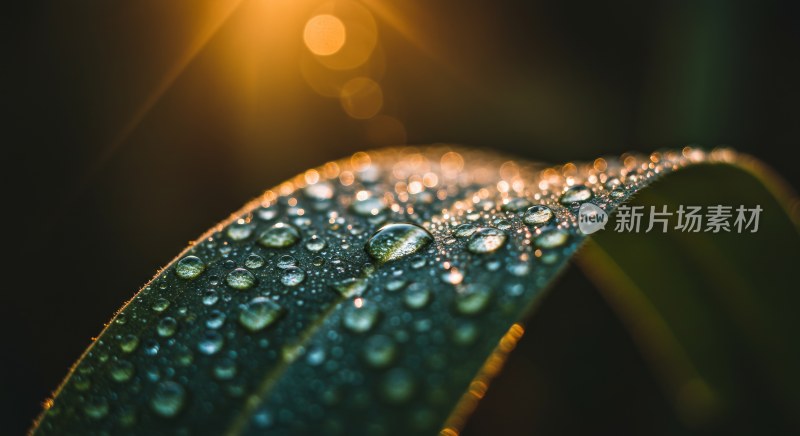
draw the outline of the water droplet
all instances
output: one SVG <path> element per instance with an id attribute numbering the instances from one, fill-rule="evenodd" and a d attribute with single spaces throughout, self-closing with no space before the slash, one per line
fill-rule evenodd
<path id="1" fill-rule="evenodd" d="M 312 235 L 309 239 L 305 246 L 308 251 L 314 252 L 318 252 L 324 249 L 327 245 L 325 240 L 316 235 Z"/>
<path id="2" fill-rule="evenodd" d="M 481 228 L 474 233 L 470 238 L 467 244 L 467 248 L 469 252 L 480 254 L 490 253 L 495 251 L 504 245 L 507 239 L 506 233 L 501 230 L 493 228 Z"/>
<path id="3" fill-rule="evenodd" d="M 210 290 L 206 290 L 203 294 L 202 300 L 203 304 L 207 306 L 211 306 L 215 304 L 218 300 L 219 299 L 218 295 L 216 291 L 212 289 L 208 289 Z"/>
<path id="4" fill-rule="evenodd" d="M 569 205 L 576 202 L 585 202 L 593 197 L 593 193 L 589 187 L 582 185 L 578 185 L 570 188 L 565 191 L 562 195 L 559 201 L 565 205 Z"/>
<path id="5" fill-rule="evenodd" d="M 249 271 L 243 268 L 237 268 L 232 271 L 226 276 L 226 281 L 229 286 L 235 289 L 242 290 L 246 290 L 250 288 L 255 285 L 256 281 L 256 277 Z"/>
<path id="6" fill-rule="evenodd" d="M 244 264 L 246 268 L 253 269 L 257 269 L 262 267 L 265 263 L 264 258 L 256 254 L 250 254 L 246 259 Z"/>
<path id="7" fill-rule="evenodd" d="M 231 359 L 226 358 L 217 363 L 214 368 L 214 375 L 217 379 L 222 380 L 228 380 L 232 379 L 235 375 L 237 370 L 235 361 Z"/>
<path id="8" fill-rule="evenodd" d="M 287 267 L 284 271 L 281 277 L 281 283 L 287 286 L 293 287 L 298 285 L 304 281 L 306 274 L 304 270 L 300 268 L 296 267 Z"/>
<path id="9" fill-rule="evenodd" d="M 303 191 L 306 196 L 310 199 L 316 201 L 324 201 L 329 200 L 333 198 L 334 192 L 334 188 L 332 184 L 325 181 L 323 181 L 318 183 L 309 185 L 305 187 Z"/>
<path id="10" fill-rule="evenodd" d="M 224 339 L 220 333 L 215 330 L 209 330 L 203 333 L 203 337 L 198 344 L 198 350 L 202 353 L 208 355 L 212 355 L 219 351 L 222 347 L 224 343 Z"/>
<path id="11" fill-rule="evenodd" d="M 279 210 L 279 206 L 276 204 L 274 204 L 269 206 L 260 208 L 257 210 L 256 214 L 258 218 L 264 221 L 269 221 L 274 219 L 277 217 Z"/>
<path id="12" fill-rule="evenodd" d="M 166 417 L 173 417 L 182 409 L 186 394 L 185 389 L 178 383 L 171 381 L 165 381 L 158 384 L 156 388 L 150 403 L 152 410 L 159 415 Z"/>
<path id="13" fill-rule="evenodd" d="M 461 238 L 470 236 L 478 230 L 478 228 L 475 224 L 469 223 L 464 223 L 459 225 L 454 229 L 453 234 L 457 237 Z"/>
<path id="14" fill-rule="evenodd" d="M 375 324 L 378 319 L 380 313 L 378 308 L 375 305 L 366 303 L 362 301 L 362 305 L 358 306 L 354 304 L 349 305 L 344 309 L 343 320 L 344 327 L 353 332 L 358 333 L 363 333 L 369 331 Z"/>
<path id="15" fill-rule="evenodd" d="M 226 317 L 225 313 L 219 310 L 213 310 L 209 312 L 208 317 L 205 322 L 206 326 L 211 329 L 217 329 L 223 325 L 225 321 Z"/>
<path id="16" fill-rule="evenodd" d="M 415 384 L 412 375 L 406 370 L 402 368 L 395 368 L 388 372 L 385 377 L 382 384 L 381 389 L 384 399 L 388 402 L 396 404 L 407 402 L 413 396 L 415 389 Z"/>
<path id="17" fill-rule="evenodd" d="M 566 230 L 558 228 L 546 229 L 539 235 L 535 238 L 535 244 L 537 247 L 546 249 L 555 248 L 564 245 L 569 238 L 569 234 Z"/>
<path id="18" fill-rule="evenodd" d="M 245 305 L 239 315 L 239 322 L 244 328 L 251 332 L 257 332 L 269 326 L 277 321 L 283 315 L 284 310 L 281 306 L 269 299 L 264 297 L 256 297 Z"/>
<path id="19" fill-rule="evenodd" d="M 234 222 L 228 226 L 227 230 L 227 234 L 230 239 L 234 241 L 239 241 L 244 240 L 250 237 L 253 231 L 254 226 L 248 223 L 244 223 Z"/>
<path id="20" fill-rule="evenodd" d="M 501 209 L 505 211 L 517 212 L 523 210 L 531 205 L 530 201 L 525 198 L 518 197 L 511 199 L 506 203 L 501 206 Z"/>
<path id="21" fill-rule="evenodd" d="M 158 323 L 157 330 L 159 336 L 164 337 L 168 337 L 172 336 L 175 332 L 177 328 L 177 320 L 172 317 L 165 317 Z"/>
<path id="22" fill-rule="evenodd" d="M 107 414 L 109 410 L 109 406 L 107 400 L 102 397 L 98 397 L 94 396 L 89 398 L 83 405 L 83 410 L 87 417 L 94 419 L 98 419 L 103 418 Z"/>
<path id="23" fill-rule="evenodd" d="M 463 288 L 458 290 L 455 300 L 455 307 L 458 312 L 465 315 L 473 315 L 479 313 L 487 307 L 492 295 L 492 290 L 486 284 L 474 283 L 468 285 Z"/>
<path id="24" fill-rule="evenodd" d="M 110 372 L 112 379 L 118 382 L 125 382 L 131 379 L 134 373 L 134 365 L 130 362 L 126 360 L 119 360 L 112 365 Z"/>
<path id="25" fill-rule="evenodd" d="M 162 312 L 168 308 L 170 304 L 170 303 L 167 299 L 163 298 L 157 298 L 153 304 L 152 309 L 157 312 Z"/>
<path id="26" fill-rule="evenodd" d="M 542 205 L 536 205 L 529 208 L 525 213 L 523 217 L 523 222 L 528 225 L 533 226 L 540 226 L 550 222 L 554 216 L 553 211 L 549 207 Z"/>
<path id="27" fill-rule="evenodd" d="M 425 306 L 429 303 L 431 296 L 430 288 L 420 283 L 414 283 L 406 289 L 404 297 L 404 302 L 406 306 L 412 309 L 419 309 Z"/>
<path id="28" fill-rule="evenodd" d="M 453 339 L 457 344 L 465 346 L 474 343 L 475 339 L 477 338 L 478 332 L 477 326 L 471 322 L 462 322 L 457 325 L 453 331 Z"/>
<path id="29" fill-rule="evenodd" d="M 366 245 L 366 249 L 371 256 L 381 262 L 387 262 L 401 259 L 415 253 L 429 244 L 434 240 L 433 236 L 426 230 L 414 224 L 400 223 L 386 225 L 377 231 L 369 240 Z"/>
<path id="30" fill-rule="evenodd" d="M 609 193 L 612 198 L 620 198 L 624 197 L 626 193 L 624 189 L 620 188 L 614 188 Z"/>
<path id="31" fill-rule="evenodd" d="M 368 197 L 362 200 L 357 200 L 352 203 L 351 208 L 356 215 L 367 216 L 377 216 L 386 210 L 386 205 L 382 198 L 378 197 Z"/>
<path id="32" fill-rule="evenodd" d="M 275 265 L 279 268 L 284 269 L 296 266 L 297 262 L 295 258 L 290 255 L 284 255 L 279 258 L 277 264 Z"/>
<path id="33" fill-rule="evenodd" d="M 182 278 L 188 280 L 193 279 L 200 275 L 205 269 L 205 265 L 199 257 L 190 255 L 185 257 L 178 261 L 175 270 L 177 275 Z"/>
<path id="34" fill-rule="evenodd" d="M 332 284 L 333 288 L 345 298 L 349 298 L 362 295 L 367 288 L 367 280 L 360 278 L 348 278 Z"/>
<path id="35" fill-rule="evenodd" d="M 125 336 L 121 339 L 120 346 L 121 350 L 126 353 L 130 353 L 134 351 L 137 347 L 139 343 L 139 338 L 134 335 L 130 334 Z"/>
<path id="36" fill-rule="evenodd" d="M 389 366 L 393 361 L 396 355 L 396 346 L 393 339 L 384 335 L 376 335 L 367 339 L 364 344 L 363 353 L 363 357 L 367 364 L 375 368 L 383 368 Z"/>
<path id="37" fill-rule="evenodd" d="M 498 229 L 503 230 L 507 230 L 511 229 L 512 225 L 511 224 L 508 220 L 500 219 L 498 219 L 493 221 L 493 223 Z"/>
<path id="38" fill-rule="evenodd" d="M 299 231 L 294 227 L 288 224 L 282 223 L 276 223 L 260 235 L 258 242 L 263 246 L 269 248 L 284 248 L 296 244 L 300 238 Z"/>

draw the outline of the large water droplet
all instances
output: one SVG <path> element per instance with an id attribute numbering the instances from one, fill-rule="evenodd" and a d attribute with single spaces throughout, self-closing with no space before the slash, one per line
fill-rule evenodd
<path id="1" fill-rule="evenodd" d="M 285 248 L 297 243 L 300 238 L 299 231 L 291 225 L 283 223 L 277 223 L 260 234 L 258 241 L 262 246 L 270 248 Z"/>
<path id="2" fill-rule="evenodd" d="M 249 254 L 245 261 L 245 267 L 252 269 L 257 269 L 262 267 L 265 263 L 264 258 L 256 254 Z"/>
<path id="3" fill-rule="evenodd" d="M 134 365 L 130 362 L 126 360 L 119 360 L 112 365 L 110 372 L 112 379 L 118 382 L 125 382 L 131 379 L 134 373 Z"/>
<path id="4" fill-rule="evenodd" d="M 245 223 L 235 222 L 229 225 L 226 232 L 229 238 L 234 241 L 240 241 L 249 238 L 253 231 L 254 226 L 249 223 Z"/>
<path id="5" fill-rule="evenodd" d="M 107 414 L 109 410 L 109 406 L 107 400 L 102 397 L 91 397 L 87 400 L 86 400 L 83 406 L 84 413 L 90 418 L 94 419 L 98 419 L 102 418 Z"/>
<path id="6" fill-rule="evenodd" d="M 287 286 L 293 287 L 298 285 L 304 281 L 306 274 L 304 270 L 297 267 L 293 266 L 285 269 L 281 277 L 281 283 Z"/>
<path id="7" fill-rule="evenodd" d="M 159 336 L 164 337 L 168 337 L 172 336 L 175 332 L 177 328 L 177 322 L 175 318 L 171 317 L 165 317 L 158 323 L 157 330 Z"/>
<path id="8" fill-rule="evenodd" d="M 362 278 L 348 278 L 332 284 L 333 288 L 345 298 L 349 298 L 362 295 L 367 288 L 367 280 Z"/>
<path id="9" fill-rule="evenodd" d="M 533 226 L 540 226 L 546 224 L 552 220 L 554 215 L 552 210 L 548 207 L 543 205 L 537 205 L 528 209 L 525 213 L 523 217 L 523 222 L 528 225 Z"/>
<path id="10" fill-rule="evenodd" d="M 482 228 L 474 233 L 470 238 L 467 244 L 467 248 L 470 252 L 480 254 L 494 252 L 505 244 L 507 237 L 506 233 L 501 230 L 493 228 Z"/>
<path id="11" fill-rule="evenodd" d="M 569 238 L 569 234 L 566 230 L 558 228 L 551 228 L 543 231 L 535 240 L 535 244 L 537 247 L 546 249 L 555 248 L 564 245 Z"/>
<path id="12" fill-rule="evenodd" d="M 180 384 L 172 381 L 166 381 L 158 384 L 156 388 L 150 403 L 152 410 L 163 417 L 173 417 L 182 409 L 186 395 L 185 390 Z"/>
<path id="13" fill-rule="evenodd" d="M 229 273 L 226 277 L 226 281 L 229 286 L 235 289 L 242 290 L 246 290 L 250 288 L 255 285 L 256 281 L 256 277 L 249 271 L 243 268 L 236 268 Z"/>
<path id="14" fill-rule="evenodd" d="M 316 235 L 312 235 L 308 240 L 305 245 L 306 249 L 312 252 L 318 252 L 324 249 L 327 245 L 325 240 Z"/>
<path id="15" fill-rule="evenodd" d="M 214 330 L 209 330 L 203 333 L 203 337 L 198 344 L 198 350 L 204 354 L 209 355 L 217 353 L 222 347 L 224 343 L 224 339 L 220 333 Z"/>
<path id="16" fill-rule="evenodd" d="M 406 402 L 411 398 L 415 390 L 415 385 L 414 380 L 410 372 L 402 368 L 397 368 L 391 370 L 385 377 L 381 386 L 384 399 L 391 403 L 397 404 Z"/>
<path id="17" fill-rule="evenodd" d="M 379 310 L 375 305 L 366 303 L 365 304 L 362 299 L 361 306 L 355 304 L 349 305 L 344 309 L 343 320 L 344 327 L 353 332 L 358 333 L 363 333 L 369 331 L 375 324 L 380 314 Z"/>
<path id="18" fill-rule="evenodd" d="M 139 338 L 134 335 L 130 334 L 121 338 L 120 345 L 121 350 L 126 353 L 130 353 L 134 351 L 137 347 L 139 343 Z"/>
<path id="19" fill-rule="evenodd" d="M 178 276 L 184 279 L 193 279 L 200 275 L 205 269 L 205 265 L 199 257 L 190 255 L 185 257 L 178 261 L 175 271 Z"/>
<path id="20" fill-rule="evenodd" d="M 386 210 L 386 205 L 382 198 L 376 197 L 368 197 L 362 200 L 357 200 L 352 203 L 351 208 L 357 215 L 366 216 L 375 216 L 380 214 Z"/>
<path id="21" fill-rule="evenodd" d="M 531 202 L 525 198 L 517 197 L 510 200 L 502 205 L 501 209 L 505 211 L 517 212 L 522 210 L 530 206 Z"/>
<path id="22" fill-rule="evenodd" d="M 468 237 L 475 233 L 478 229 L 477 225 L 470 223 L 464 223 L 459 225 L 454 229 L 453 234 L 457 237 L 463 238 L 464 237 Z"/>
<path id="23" fill-rule="evenodd" d="M 400 223 L 386 225 L 377 231 L 369 240 L 366 245 L 366 249 L 371 256 L 381 262 L 386 262 L 401 259 L 415 253 L 429 244 L 434 240 L 433 236 L 426 230 L 414 224 Z"/>
<path id="24" fill-rule="evenodd" d="M 570 205 L 576 202 L 585 202 L 593 197 L 593 193 L 589 187 L 582 185 L 578 185 L 570 188 L 565 191 L 562 195 L 559 201 L 565 205 Z"/>
<path id="25" fill-rule="evenodd" d="M 366 339 L 363 350 L 363 357 L 367 364 L 376 368 L 383 368 L 390 365 L 396 356 L 396 346 L 393 339 L 384 335 L 376 335 Z"/>
<path id="26" fill-rule="evenodd" d="M 295 266 L 297 265 L 297 261 L 293 256 L 289 255 L 284 255 L 279 258 L 277 264 L 275 265 L 279 268 L 284 269 Z"/>
<path id="27" fill-rule="evenodd" d="M 414 283 L 406 289 L 404 297 L 404 302 L 406 306 L 412 309 L 419 309 L 425 306 L 429 303 L 431 295 L 429 287 L 420 283 Z"/>
<path id="28" fill-rule="evenodd" d="M 241 325 L 250 332 L 257 332 L 267 327 L 277 321 L 283 315 L 284 310 L 281 306 L 269 299 L 264 297 L 256 297 L 246 304 L 240 313 L 238 318 Z"/>
<path id="29" fill-rule="evenodd" d="M 334 193 L 334 188 L 332 184 L 326 181 L 323 181 L 318 183 L 306 186 L 303 191 L 306 196 L 310 199 L 317 201 L 324 201 L 329 200 L 333 197 Z"/>
<path id="30" fill-rule="evenodd" d="M 492 295 L 491 289 L 486 285 L 477 283 L 473 283 L 464 287 L 457 292 L 455 300 L 455 306 L 458 312 L 465 315 L 471 315 L 479 313 L 487 307 Z"/>

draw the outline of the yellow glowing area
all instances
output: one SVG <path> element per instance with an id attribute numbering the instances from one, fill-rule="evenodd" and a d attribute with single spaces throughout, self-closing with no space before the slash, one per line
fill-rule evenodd
<path id="1" fill-rule="evenodd" d="M 313 17 L 307 22 L 304 31 L 304 41 L 309 50 L 316 55 L 323 56 L 329 56 L 338 52 L 344 45 L 346 41 L 346 30 L 344 25 L 340 19 L 332 15 L 326 14 L 321 14 Z"/>

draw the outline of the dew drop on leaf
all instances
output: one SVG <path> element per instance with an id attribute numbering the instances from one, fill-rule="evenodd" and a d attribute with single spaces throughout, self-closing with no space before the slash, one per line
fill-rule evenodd
<path id="1" fill-rule="evenodd" d="M 529 208 L 525 213 L 523 217 L 523 222 L 528 225 L 533 226 L 540 226 L 550 222 L 553 218 L 554 215 L 552 211 L 549 207 L 541 205 L 537 205 Z"/>
<path id="2" fill-rule="evenodd" d="M 472 283 L 457 291 L 455 302 L 456 311 L 465 315 L 473 315 L 479 313 L 487 307 L 492 295 L 492 291 L 487 285 L 479 283 Z"/>
<path id="3" fill-rule="evenodd" d="M 492 253 L 504 245 L 507 239 L 506 233 L 499 229 L 488 227 L 490 228 L 482 228 L 473 233 L 467 244 L 468 251 L 478 254 Z"/>
<path id="4" fill-rule="evenodd" d="M 277 321 L 283 315 L 284 310 L 281 306 L 269 299 L 264 297 L 256 297 L 249 301 L 242 309 L 238 319 L 240 324 L 246 329 L 251 332 L 257 332 L 269 326 Z"/>
<path id="5" fill-rule="evenodd" d="M 186 394 L 185 390 L 183 386 L 173 381 L 165 381 L 158 384 L 153 394 L 150 404 L 153 411 L 159 415 L 165 417 L 173 417 L 182 409 Z"/>
<path id="6" fill-rule="evenodd" d="M 283 248 L 291 246 L 298 242 L 300 235 L 298 230 L 290 224 L 280 223 L 276 223 L 268 229 L 261 233 L 257 241 L 263 246 L 269 248 Z"/>
<path id="7" fill-rule="evenodd" d="M 350 331 L 356 333 L 363 333 L 371 330 L 377 321 L 380 313 L 378 308 L 372 304 L 362 302 L 361 306 L 350 304 L 344 309 L 343 320 L 344 327 Z"/>
<path id="8" fill-rule="evenodd" d="M 176 274 L 181 278 L 189 280 L 193 279 L 200 275 L 205 269 L 205 265 L 199 257 L 195 256 L 186 256 L 178 261 L 176 268 Z"/>
<path id="9" fill-rule="evenodd" d="M 539 235 L 535 238 L 535 244 L 537 247 L 546 249 L 559 247 L 565 244 L 569 238 L 569 234 L 566 230 L 558 228 L 546 229 Z"/>
<path id="10" fill-rule="evenodd" d="M 388 262 L 404 258 L 417 252 L 432 242 L 434 238 L 428 231 L 414 224 L 402 223 L 395 223 L 386 225 L 380 229 L 368 240 L 366 248 L 370 256 L 381 262 Z"/>
<path id="11" fill-rule="evenodd" d="M 574 186 L 566 190 L 562 195 L 559 202 L 565 205 L 570 205 L 576 202 L 583 202 L 587 201 L 593 197 L 593 193 L 589 187 L 582 185 L 577 185 L 579 186 Z"/>
<path id="12" fill-rule="evenodd" d="M 303 282 L 306 276 L 305 270 L 294 266 L 292 266 L 285 269 L 281 277 L 281 283 L 287 286 L 293 287 L 298 285 Z"/>
<path id="13" fill-rule="evenodd" d="M 224 343 L 224 339 L 221 334 L 214 330 L 209 330 L 203 333 L 202 338 L 198 344 L 198 350 L 202 353 L 207 355 L 211 355 L 217 353 L 222 347 Z"/>
<path id="14" fill-rule="evenodd" d="M 367 339 L 364 344 L 363 351 L 363 357 L 366 363 L 372 367 L 377 368 L 383 368 L 389 366 L 394 360 L 396 353 L 396 346 L 394 340 L 387 336 L 383 335 L 376 335 Z"/>
<path id="15" fill-rule="evenodd" d="M 249 271 L 243 268 L 237 268 L 232 271 L 226 276 L 226 283 L 231 287 L 235 289 L 242 290 L 246 290 L 250 288 L 255 285 L 256 279 L 254 275 Z"/>

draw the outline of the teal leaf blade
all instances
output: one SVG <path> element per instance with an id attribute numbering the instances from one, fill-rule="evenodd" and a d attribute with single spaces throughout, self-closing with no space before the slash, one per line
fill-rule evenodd
<path id="1" fill-rule="evenodd" d="M 586 237 L 577 230 L 576 207 L 589 202 L 609 212 L 660 176 L 697 162 L 729 162 L 737 157 L 727 150 L 708 154 L 695 150 L 634 157 L 548 167 L 479 151 L 435 147 L 422 149 L 406 148 L 364 153 L 311 170 L 269 191 L 201 237 L 145 286 L 113 319 L 72 370 L 33 430 L 40 434 L 97 432 L 249 434 L 253 433 L 300 434 L 321 431 L 334 434 L 437 432 L 444 426 L 456 432 L 493 374 L 522 332 L 521 322 Z"/>

